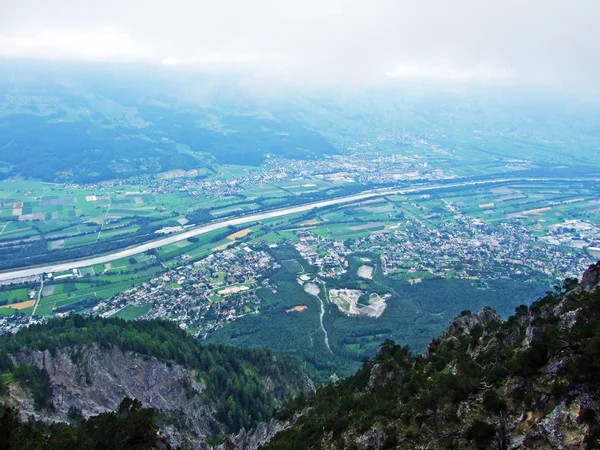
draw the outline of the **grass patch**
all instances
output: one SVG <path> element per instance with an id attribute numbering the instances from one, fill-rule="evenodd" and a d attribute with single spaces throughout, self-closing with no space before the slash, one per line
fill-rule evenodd
<path id="1" fill-rule="evenodd" d="M 128 305 L 112 316 L 117 317 L 126 320 L 134 320 L 149 312 L 152 307 L 151 303 L 139 306 L 135 305 Z"/>

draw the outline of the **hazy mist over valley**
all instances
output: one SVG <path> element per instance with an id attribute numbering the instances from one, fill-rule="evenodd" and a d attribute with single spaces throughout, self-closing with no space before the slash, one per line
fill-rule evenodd
<path id="1" fill-rule="evenodd" d="M 593 1 L 374 1 L 138 1 L 4 0 L 0 6 L 0 443 L 0 448 L 389 449 L 590 449 L 600 447 L 599 367 L 600 189 L 599 4 Z"/>

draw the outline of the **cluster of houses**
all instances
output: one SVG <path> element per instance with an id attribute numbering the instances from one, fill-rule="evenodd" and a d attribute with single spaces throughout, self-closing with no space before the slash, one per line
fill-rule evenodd
<path id="1" fill-rule="evenodd" d="M 299 241 L 295 246 L 296 249 L 300 254 L 310 265 L 318 267 L 320 276 L 327 277 L 332 277 L 339 276 L 346 272 L 348 266 L 348 262 L 346 256 L 349 252 L 341 241 L 330 240 L 325 238 L 307 233 L 300 236 Z"/>
<path id="2" fill-rule="evenodd" d="M 194 198 L 223 197 L 238 194 L 248 189 L 268 185 L 318 178 L 337 183 L 385 183 L 418 179 L 444 179 L 453 177 L 439 168 L 431 167 L 424 156 L 412 155 L 399 155 L 378 151 L 371 148 L 357 145 L 342 155 L 330 155 L 317 159 L 300 160 L 277 157 L 268 157 L 258 171 L 247 171 L 225 177 L 216 174 L 205 177 L 198 177 L 194 171 L 172 171 L 167 174 L 144 174 L 124 180 L 111 180 L 80 186 L 93 191 L 104 191 L 124 186 L 136 185 L 145 186 L 146 192 L 160 193 L 184 192 Z"/>
<path id="3" fill-rule="evenodd" d="M 272 257 L 264 251 L 255 251 L 246 245 L 214 253 L 198 261 L 169 270 L 145 283 L 117 295 L 96 305 L 93 309 L 93 313 L 106 317 L 118 316 L 121 311 L 130 306 L 147 306 L 149 310 L 139 317 L 148 318 L 159 318 L 174 321 L 183 329 L 193 330 L 197 333 L 210 331 L 249 313 L 257 313 L 261 301 L 254 291 L 260 286 L 264 272 L 277 266 Z"/>

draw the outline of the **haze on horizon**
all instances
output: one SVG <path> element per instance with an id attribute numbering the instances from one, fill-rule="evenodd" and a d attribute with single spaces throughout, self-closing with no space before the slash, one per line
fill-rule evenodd
<path id="1" fill-rule="evenodd" d="M 572 91 L 596 92 L 600 63 L 600 32 L 596 22 L 600 14 L 600 3 L 593 0 L 537 0 L 523 1 L 433 0 L 376 0 L 371 2 L 355 0 L 252 1 L 224 0 L 218 2 L 183 0 L 108 0 L 101 2 L 82 0 L 4 0 L 0 6 L 0 59 L 137 62 L 238 72 L 253 77 L 295 82 L 345 85 L 378 83 L 393 78 L 431 80 L 445 82 L 482 82 L 495 81 L 548 85 Z"/>

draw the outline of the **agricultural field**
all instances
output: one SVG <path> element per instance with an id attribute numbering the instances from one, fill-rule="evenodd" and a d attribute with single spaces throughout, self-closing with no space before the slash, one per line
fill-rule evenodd
<path id="1" fill-rule="evenodd" d="M 223 166 L 214 184 L 215 194 L 208 197 L 193 190 L 156 189 L 157 182 L 168 187 L 170 183 L 193 183 L 199 181 L 174 172 L 159 176 L 159 181 L 149 179 L 148 184 L 130 185 L 122 182 L 79 186 L 74 184 L 54 184 L 35 181 L 0 181 L 0 245 L 5 247 L 7 258 L 0 259 L 0 270 L 27 265 L 40 264 L 104 253 L 157 238 L 162 234 L 183 230 L 188 227 L 228 217 L 287 205 L 290 201 L 297 202 L 315 200 L 343 193 L 335 184 L 319 179 L 287 180 L 248 187 L 233 195 L 217 195 L 223 190 L 228 191 L 224 180 L 234 180 L 240 176 L 255 176 L 258 168 Z M 180 253 L 175 248 L 165 249 L 167 259 Z M 202 189 L 209 189 L 210 183 Z"/>
<path id="2" fill-rule="evenodd" d="M 14 309 L 19 304 L 18 308 L 22 313 L 31 314 L 34 310 L 34 303 L 38 303 L 35 309 L 35 316 L 48 316 L 63 312 L 76 311 L 81 308 L 86 309 L 101 301 L 140 284 L 164 270 L 153 255 L 141 254 L 134 257 L 114 261 L 107 264 L 92 266 L 79 269 L 75 273 L 71 271 L 53 274 L 45 280 L 39 302 L 36 302 L 40 288 L 40 284 L 30 284 L 26 287 L 0 286 L 0 314 L 7 314 L 14 313 Z M 29 300 L 33 304 L 26 304 Z"/>
<path id="3" fill-rule="evenodd" d="M 570 219 L 587 220 L 598 223 L 600 216 L 600 193 L 594 185 L 588 186 L 581 184 L 553 182 L 552 185 L 515 184 L 490 188 L 459 192 L 452 195 L 441 195 L 439 199 L 432 199 L 423 203 L 423 207 L 430 209 L 435 207 L 439 208 L 439 200 L 443 201 L 446 205 L 450 203 L 464 214 L 489 222 L 499 221 L 517 218 L 541 234 L 548 229 L 548 227 Z"/>
<path id="4" fill-rule="evenodd" d="M 102 299 L 109 298 L 144 281 L 144 277 L 138 277 L 133 274 L 127 279 L 114 279 L 109 276 L 104 277 L 100 279 L 90 278 L 75 279 L 60 281 L 55 284 L 45 285 L 44 290 L 51 288 L 39 301 L 35 314 L 39 316 L 45 316 L 54 314 L 60 312 L 65 312 L 69 311 L 71 306 L 75 306 L 80 303 L 88 300 L 99 301 Z"/>
<path id="5" fill-rule="evenodd" d="M 9 305 L 17 303 L 24 301 L 30 300 L 31 296 L 28 294 L 33 290 L 30 288 L 17 288 L 13 289 L 7 289 L 0 291 L 0 304 Z"/>
<path id="6" fill-rule="evenodd" d="M 582 184 L 553 182 L 551 186 L 544 184 L 517 183 L 478 189 L 457 188 L 433 194 L 395 195 L 270 219 L 247 227 L 218 230 L 162 247 L 157 250 L 104 264 L 79 269 L 75 277 L 71 272 L 53 274 L 54 279 L 45 281 L 39 304 L 27 303 L 37 299 L 39 285 L 11 288 L 4 286 L 0 291 L 0 314 L 14 313 L 16 304 L 22 313 L 46 316 L 85 307 L 137 286 L 167 270 L 190 264 L 213 253 L 240 246 L 280 245 L 285 242 L 296 245 L 309 236 L 324 243 L 315 247 L 315 258 L 329 260 L 336 254 L 327 243 L 337 241 L 369 250 L 369 242 L 380 242 L 384 249 L 392 236 L 402 236 L 410 230 L 409 224 L 422 223 L 430 230 L 445 229 L 460 214 L 491 225 L 513 220 L 526 227 L 542 239 L 558 224 L 571 220 L 600 224 L 600 196 L 596 188 Z M 47 249 L 69 249 L 134 233 L 142 227 L 130 218 L 114 217 L 106 222 L 101 221 L 111 216 L 115 205 L 117 211 L 127 208 L 143 208 L 145 204 L 156 202 L 158 197 L 134 189 L 115 195 L 108 212 L 108 205 L 92 218 L 95 211 L 89 204 L 109 201 L 92 193 L 76 194 L 58 186 L 53 192 L 60 199 L 72 194 L 72 203 L 80 213 L 75 219 L 85 217 L 87 222 L 72 223 L 61 229 L 53 228 L 52 221 L 38 223 L 34 229 L 28 227 L 26 222 L 4 222 L 3 228 L 21 233 L 39 233 L 29 239 L 45 237 Z M 361 260 L 359 265 L 346 270 L 337 262 L 322 267 L 323 271 L 331 270 L 336 273 L 353 271 L 353 287 L 363 291 L 375 280 L 380 280 L 379 252 Z M 385 277 L 388 283 L 412 286 L 422 285 L 439 276 L 421 268 L 415 269 L 413 260 L 396 261 Z M 158 214 L 157 226 L 183 226 L 182 216 L 166 217 L 157 209 L 148 214 Z M 302 274 L 308 269 L 297 261 L 283 261 L 284 268 Z M 210 291 L 209 296 L 213 301 L 220 301 L 230 293 L 221 287 Z M 143 310 L 133 306 L 122 310 L 120 316 L 133 318 Z M 211 200 L 211 205 L 221 212 L 229 199 Z M 442 275 L 450 281 L 460 274 L 451 268 Z M 18 192 L 20 184 L 16 183 L 11 194 L 16 200 Z M 258 204 L 255 199 L 249 199 L 239 207 Z M 175 196 L 173 204 L 183 205 L 182 197 Z M 211 282 L 218 284 L 225 274 L 217 275 Z M 43 190 L 37 197 L 48 198 Z M 377 295 L 385 295 L 389 291 L 380 291 Z M 327 183 L 313 183 L 321 187 Z M 58 216 L 65 220 L 69 220 L 68 216 Z"/>
<path id="7" fill-rule="evenodd" d="M 274 231 L 263 238 L 270 242 L 275 242 L 279 239 L 286 239 L 297 240 L 299 235 L 308 232 L 316 236 L 341 240 L 362 237 L 385 232 L 391 228 L 396 227 L 403 216 L 402 209 L 384 200 L 377 200 L 373 202 L 365 202 L 357 204 L 335 207 L 320 211 L 305 213 L 294 217 L 290 216 L 284 221 L 279 220 L 271 226 Z"/>
<path id="8" fill-rule="evenodd" d="M 159 248 L 156 252 L 149 252 L 103 264 L 78 269 L 76 276 L 70 271 L 52 274 L 52 279 L 45 281 L 40 300 L 35 310 L 36 316 L 47 316 L 77 308 L 82 305 L 87 305 L 108 298 L 139 285 L 169 268 L 191 263 L 214 252 L 249 240 L 252 235 L 252 228 L 237 230 L 219 230 L 194 238 Z M 10 314 L 15 312 L 13 304 L 23 303 L 37 297 L 39 284 L 27 288 L 23 287 L 13 288 L 6 286 L 0 288 L 0 314 Z M 32 313 L 33 307 L 31 303 L 23 313 Z M 121 315 L 130 316 L 129 310 L 125 310 Z"/>
<path id="9" fill-rule="evenodd" d="M 138 305 L 128 305 L 113 315 L 112 317 L 116 317 L 121 318 L 125 320 L 133 320 L 137 319 L 150 311 L 153 305 L 145 304 L 147 305 L 136 306 Z"/>

